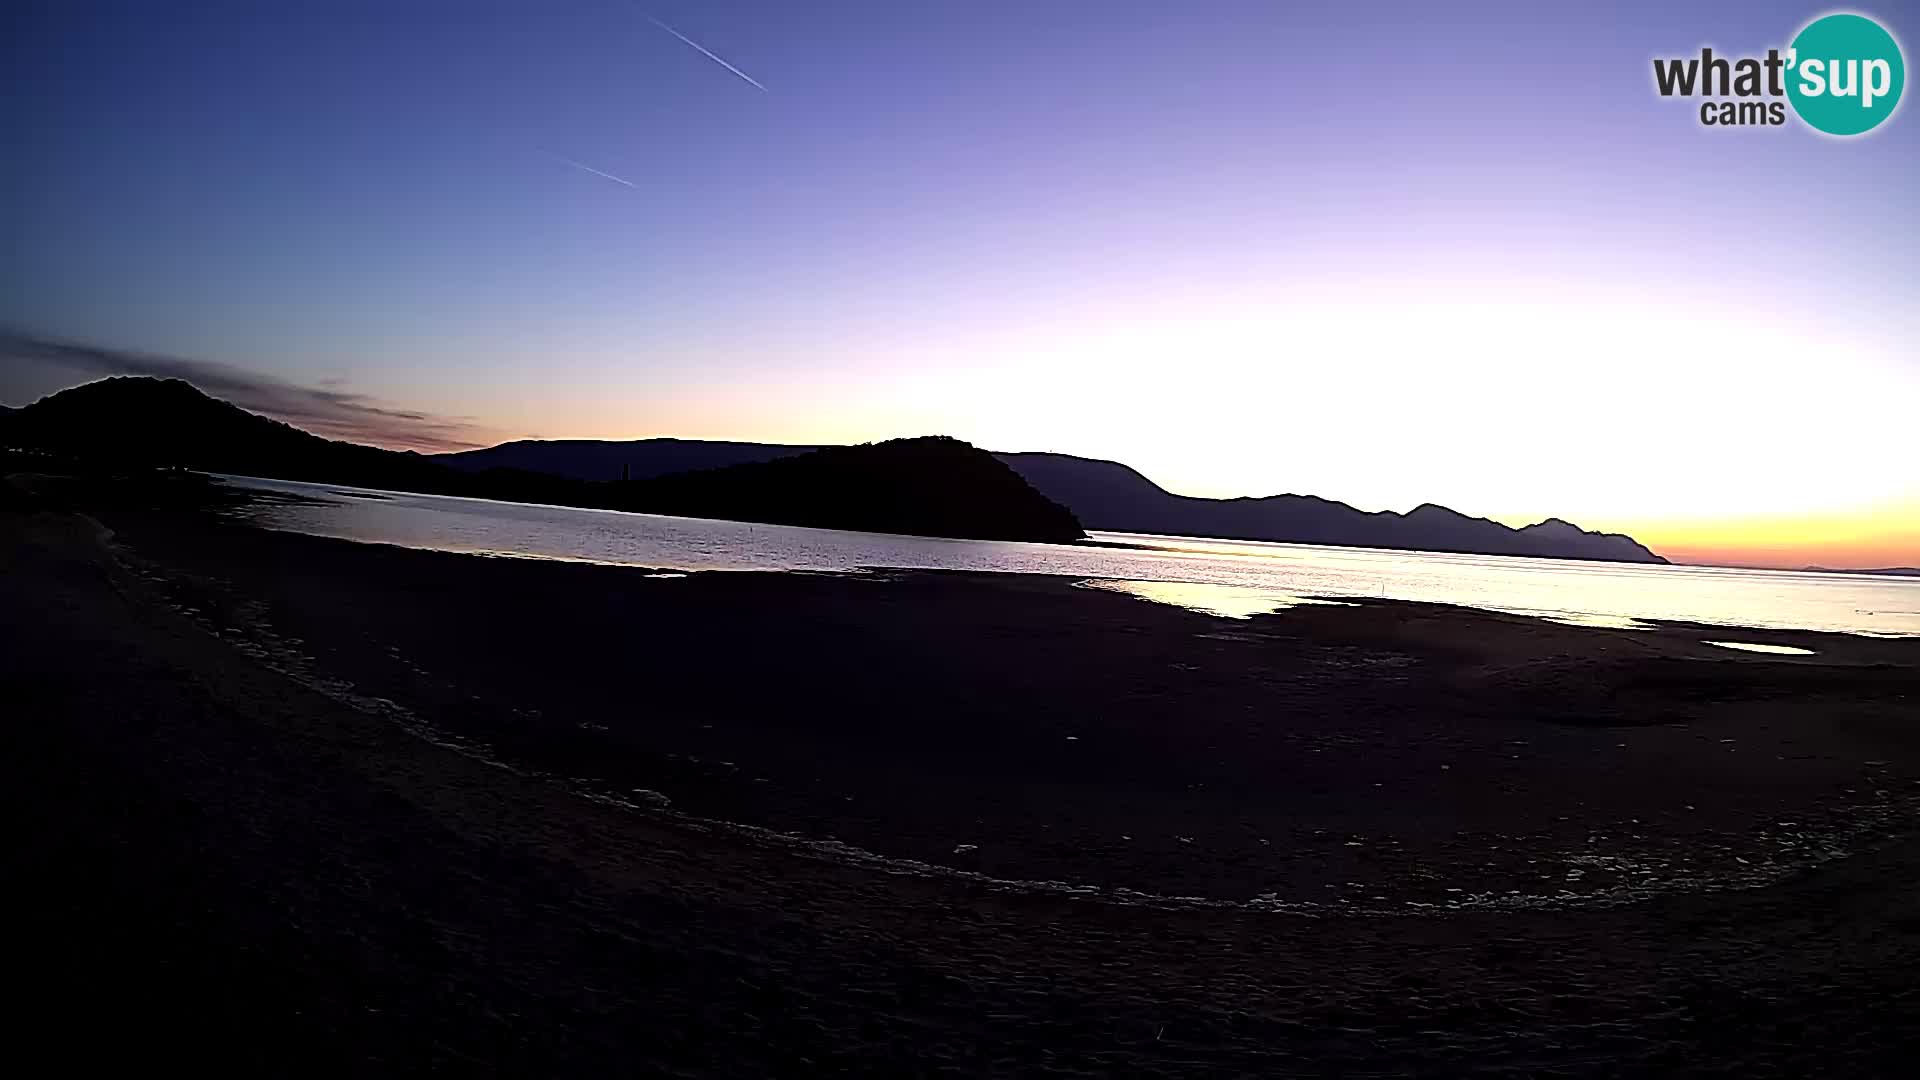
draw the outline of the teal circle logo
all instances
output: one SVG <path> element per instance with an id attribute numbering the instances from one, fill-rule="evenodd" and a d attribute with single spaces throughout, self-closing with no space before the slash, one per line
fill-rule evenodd
<path id="1" fill-rule="evenodd" d="M 1789 47 L 1787 95 L 1795 111 L 1805 123 L 1819 131 L 1836 136 L 1853 136 L 1869 131 L 1891 116 L 1898 104 L 1904 85 L 1904 60 L 1899 46 L 1890 33 L 1872 19 L 1852 13 L 1837 13 L 1818 18 L 1801 30 Z"/>

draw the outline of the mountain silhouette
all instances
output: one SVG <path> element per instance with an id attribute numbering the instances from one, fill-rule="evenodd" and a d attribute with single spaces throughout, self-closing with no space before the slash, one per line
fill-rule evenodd
<path id="1" fill-rule="evenodd" d="M 698 471 L 673 473 L 615 485 L 628 508 L 691 516 L 742 519 L 797 525 L 953 537 L 1066 542 L 1085 538 L 1080 524 L 1068 509 L 1042 495 L 1003 462 L 959 439 L 932 436 L 853 446 L 826 447 L 769 460 Z"/>
<path id="2" fill-rule="evenodd" d="M 1049 453 L 1009 453 L 997 455 L 1042 492 L 1072 509 L 1087 528 L 1191 536 L 1466 553 L 1658 563 L 1667 561 L 1625 535 L 1589 532 L 1556 517 L 1518 529 L 1426 502 L 1406 513 L 1362 511 L 1344 503 L 1313 496 L 1286 494 L 1256 498 L 1210 499 L 1171 494 L 1123 463 Z"/>
<path id="3" fill-rule="evenodd" d="M 1261 498 L 1213 499 L 1174 495 L 1123 463 L 1052 453 L 1000 453 L 995 455 L 1044 495 L 1071 510 L 1087 529 L 1410 550 L 1653 563 L 1667 561 L 1625 535 L 1590 532 L 1556 517 L 1518 529 L 1426 503 L 1407 513 L 1365 512 L 1341 502 L 1308 495 L 1279 495 Z M 439 455 L 434 458 L 462 469 L 508 466 L 584 480 L 619 476 L 624 469 L 636 478 L 672 475 L 688 461 L 765 462 L 806 452 L 813 448 L 786 445 L 670 439 L 519 441 L 481 450 Z"/>
<path id="4" fill-rule="evenodd" d="M 10 444 L 116 465 L 174 466 L 288 479 L 379 486 L 434 493 L 470 493 L 478 486 L 474 477 L 457 474 L 419 455 L 327 439 L 208 396 L 184 380 L 115 376 L 68 389 L 0 417 L 0 435 Z"/>
<path id="5" fill-rule="evenodd" d="M 822 447 L 814 446 L 660 438 L 631 441 L 583 440 L 518 440 L 485 448 L 434 455 L 435 461 L 465 471 L 479 472 L 495 468 L 507 468 L 545 473 L 585 481 L 629 479 L 640 480 L 668 474 L 763 462 L 802 454 Z"/>
<path id="6" fill-rule="evenodd" d="M 212 398 L 183 380 L 117 376 L 76 387 L 0 416 L 0 445 L 44 451 L 114 467 L 159 466 L 388 489 L 819 527 L 999 540 L 1072 541 L 1085 535 L 1071 512 L 1044 497 L 994 456 L 953 438 L 929 437 L 809 451 L 766 460 L 641 479 L 585 481 L 541 472 L 498 467 L 466 472 L 421 455 L 326 439 Z"/>

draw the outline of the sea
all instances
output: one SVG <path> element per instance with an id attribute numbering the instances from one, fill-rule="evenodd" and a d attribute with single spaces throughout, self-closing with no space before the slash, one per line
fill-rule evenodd
<path id="1" fill-rule="evenodd" d="M 629 566 L 651 572 L 866 572 L 891 569 L 936 569 L 1068 576 L 1084 584 L 1228 618 L 1246 618 L 1302 604 L 1368 597 L 1453 604 L 1577 624 L 1633 629 L 1657 620 L 1896 637 L 1920 636 L 1920 579 L 1885 576 L 1524 558 L 1105 532 L 1089 534 L 1096 544 L 1053 544 L 929 538 L 552 506 L 219 475 L 219 481 L 260 494 L 234 513 L 263 528 L 438 551 Z"/>

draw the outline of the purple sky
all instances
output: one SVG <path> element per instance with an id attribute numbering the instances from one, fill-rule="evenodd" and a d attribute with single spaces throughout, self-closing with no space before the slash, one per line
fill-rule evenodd
<path id="1" fill-rule="evenodd" d="M 1431 500 L 1498 517 L 1560 515 L 1594 525 L 1863 513 L 1919 501 L 1899 407 L 1920 401 L 1915 119 L 1910 108 L 1864 139 L 1825 140 L 1804 129 L 1705 130 L 1692 105 L 1653 94 L 1650 57 L 1780 47 L 1821 5 L 1764 3 L 1559 5 L 1036 2 L 578 2 L 111 4 L 81 1 L 8 6 L 0 51 L 5 238 L 0 247 L 0 322 L 17 334 L 93 347 L 91 366 L 40 348 L 6 362 L 0 399 L 16 404 L 109 369 L 121 350 L 298 392 L 320 391 L 428 421 L 367 413 L 365 433 L 398 441 L 663 434 L 817 442 L 945 431 L 998 449 L 1047 449 L 1124 459 L 1175 490 L 1208 495 L 1309 491 L 1380 509 Z M 1861 7 L 1904 37 L 1920 25 L 1914 5 Z M 761 91 L 653 24 L 659 18 L 765 86 Z"/>

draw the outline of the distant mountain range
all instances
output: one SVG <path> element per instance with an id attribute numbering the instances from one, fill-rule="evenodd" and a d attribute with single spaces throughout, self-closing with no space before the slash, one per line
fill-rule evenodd
<path id="1" fill-rule="evenodd" d="M 816 446 L 658 438 L 632 441 L 578 440 L 519 440 L 485 448 L 435 455 L 435 460 L 466 472 L 503 468 L 540 472 L 583 481 L 640 480 L 682 472 L 764 462 L 799 455 L 822 447 Z"/>
<path id="2" fill-rule="evenodd" d="M 1426 503 L 1405 514 L 1361 511 L 1347 504 L 1317 497 L 1287 494 L 1260 498 L 1208 499 L 1171 494 L 1124 463 L 1050 453 L 1001 453 L 994 455 L 1046 497 L 1068 508 L 1088 528 L 1114 531 L 1400 549 L 1650 563 L 1667 561 L 1625 535 L 1591 532 L 1554 517 L 1519 529 Z M 460 469 L 509 468 L 544 472 L 577 480 L 612 479 L 625 473 L 636 480 L 665 476 L 690 468 L 774 461 L 818 449 L 807 446 L 656 438 L 636 441 L 524 440 L 479 450 L 437 455 L 435 459 Z"/>
<path id="3" fill-rule="evenodd" d="M 1519 529 L 1429 503 L 1406 513 L 1361 511 L 1347 504 L 1313 496 L 1286 494 L 1256 498 L 1210 499 L 1171 494 L 1123 463 L 1048 453 L 997 454 L 1045 495 L 1070 507 L 1088 528 L 1204 537 L 1489 554 L 1655 563 L 1667 561 L 1625 535 L 1589 532 L 1556 517 Z"/>
<path id="4" fill-rule="evenodd" d="M 524 440 L 479 450 L 428 456 L 329 440 L 209 397 L 184 381 L 121 376 L 75 387 L 20 409 L 0 411 L 0 443 L 127 465 L 178 465 L 213 471 L 411 491 L 920 535 L 1060 541 L 1082 538 L 1082 529 L 1416 550 L 1651 563 L 1667 561 L 1625 535 L 1590 532 L 1555 517 L 1518 529 L 1428 503 L 1407 513 L 1365 512 L 1340 502 L 1292 493 L 1259 498 L 1209 499 L 1172 494 L 1123 463 L 1051 453 L 989 453 L 954 439 L 928 436 L 846 448 L 658 438 L 638 441 Z"/>
<path id="5" fill-rule="evenodd" d="M 1858 569 L 1830 568 L 1818 566 L 1808 566 L 1803 568 L 1803 572 L 1849 574 L 1859 574 L 1906 577 L 1920 577 L 1920 567 L 1893 567 L 1870 569 Z"/>
<path id="6" fill-rule="evenodd" d="M 953 438 L 932 437 L 759 456 L 755 461 L 619 480 L 586 480 L 535 470 L 499 467 L 455 468 L 424 456 L 326 439 L 211 398 L 184 381 L 122 376 L 79 386 L 0 415 L 0 446 L 37 450 L 117 467 L 179 466 L 208 471 L 389 489 L 786 524 L 966 538 L 1068 542 L 1085 536 L 1071 512 L 1045 497 L 994 456 Z"/>

